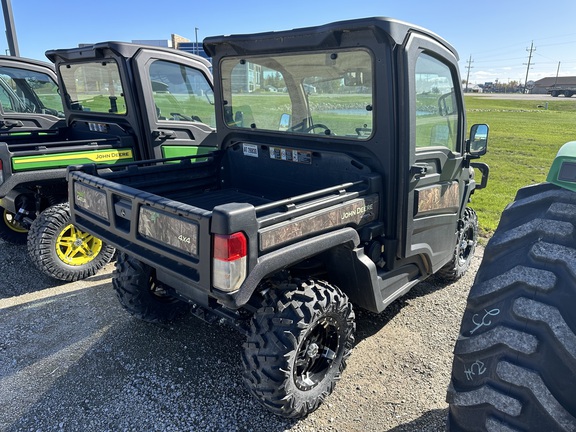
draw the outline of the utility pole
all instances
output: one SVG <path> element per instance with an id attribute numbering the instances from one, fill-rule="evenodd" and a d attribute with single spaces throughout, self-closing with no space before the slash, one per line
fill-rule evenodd
<path id="1" fill-rule="evenodd" d="M 557 84 L 559 72 L 561 62 L 558 62 L 558 64 L 556 76 L 554 86 L 554 88 Z"/>
<path id="2" fill-rule="evenodd" d="M 468 65 L 466 66 L 467 70 L 467 75 L 466 82 L 465 93 L 469 92 L 468 91 L 469 77 L 470 73 L 470 69 L 474 67 L 470 64 L 473 63 L 471 56 L 471 54 L 468 61 Z"/>
<path id="3" fill-rule="evenodd" d="M 529 56 L 527 66 L 526 76 L 525 80 L 524 89 L 524 93 L 526 93 L 528 78 L 529 71 L 531 64 L 531 60 L 533 52 L 534 51 L 536 50 L 533 45 L 533 40 L 531 43 L 531 47 L 528 49 L 527 47 L 526 51 L 529 51 Z"/>
<path id="4" fill-rule="evenodd" d="M 20 56 L 17 40 L 15 27 L 13 17 L 12 9 L 11 5 L 10 0 L 1 0 L 2 7 L 4 18 L 6 30 L 6 34 L 10 55 L 18 57 Z"/>
<path id="5" fill-rule="evenodd" d="M 195 50 L 197 55 L 199 55 L 198 37 L 198 32 L 199 28 L 195 27 Z"/>

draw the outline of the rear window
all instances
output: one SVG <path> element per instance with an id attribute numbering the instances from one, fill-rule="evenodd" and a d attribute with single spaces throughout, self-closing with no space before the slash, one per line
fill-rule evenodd
<path id="1" fill-rule="evenodd" d="M 125 115 L 127 110 L 123 87 L 117 63 L 112 60 L 59 66 L 64 83 L 66 100 L 69 107 L 72 111 L 78 111 Z"/>
<path id="2" fill-rule="evenodd" d="M 323 137 L 366 140 L 371 137 L 374 119 L 373 90 L 373 60 L 369 52 L 363 49 L 350 50 L 333 50 L 325 52 L 308 52 L 284 55 L 233 58 L 225 59 L 221 65 L 221 76 L 224 93 L 224 120 L 227 127 L 274 131 L 285 134 L 313 134 Z"/>

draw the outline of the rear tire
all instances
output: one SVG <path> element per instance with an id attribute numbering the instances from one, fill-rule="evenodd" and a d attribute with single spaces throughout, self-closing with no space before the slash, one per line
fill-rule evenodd
<path id="1" fill-rule="evenodd" d="M 74 227 L 71 222 L 68 202 L 47 207 L 34 221 L 28 234 L 28 251 L 32 261 L 39 270 L 50 277 L 60 280 L 70 282 L 83 279 L 92 276 L 112 259 L 115 252 L 114 248 L 105 244 L 99 239 Z"/>
<path id="2" fill-rule="evenodd" d="M 484 257 L 469 296 L 455 350 L 451 381 L 446 399 L 450 403 L 448 425 L 450 431 L 576 431 L 576 425 L 576 266 L 576 193 L 545 183 L 521 189 L 518 193 L 515 201 L 505 209 L 497 230 L 485 249 Z"/>
<path id="3" fill-rule="evenodd" d="M 184 302 L 168 295 L 162 284 L 157 281 L 154 269 L 138 260 L 120 252 L 116 264 L 116 269 L 113 276 L 112 283 L 121 304 L 130 314 L 144 321 L 151 322 L 169 322 L 184 314 L 188 309 L 188 305 Z"/>
<path id="4" fill-rule="evenodd" d="M 249 390 L 261 404 L 276 415 L 289 418 L 301 418 L 315 410 L 332 391 L 346 365 L 346 361 L 353 346 L 355 325 L 353 309 L 346 296 L 336 287 L 321 281 L 295 281 L 291 283 L 286 282 L 269 290 L 262 305 L 253 316 L 247 339 L 243 346 L 244 378 Z"/>
<path id="5" fill-rule="evenodd" d="M 475 211 L 468 207 L 464 210 L 463 217 L 459 226 L 456 246 L 452 260 L 439 270 L 436 275 L 447 281 L 455 281 L 461 278 L 466 272 L 470 266 L 476 248 L 478 235 L 478 220 Z"/>
<path id="6" fill-rule="evenodd" d="M 0 222 L 0 239 L 13 244 L 26 244 L 28 234 L 28 230 L 22 226 L 16 221 L 14 219 L 15 215 L 4 208 L 0 206 L 0 210 L 2 213 L 2 219 Z"/>

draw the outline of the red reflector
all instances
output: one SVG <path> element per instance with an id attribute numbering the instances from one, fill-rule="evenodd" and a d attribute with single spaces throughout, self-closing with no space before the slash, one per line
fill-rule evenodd
<path id="1" fill-rule="evenodd" d="M 247 240 L 243 233 L 239 232 L 229 235 L 214 235 L 214 258 L 223 261 L 233 261 L 245 257 L 247 254 Z"/>
<path id="2" fill-rule="evenodd" d="M 3 166 L 2 160 L 0 158 L 0 170 L 2 170 Z"/>

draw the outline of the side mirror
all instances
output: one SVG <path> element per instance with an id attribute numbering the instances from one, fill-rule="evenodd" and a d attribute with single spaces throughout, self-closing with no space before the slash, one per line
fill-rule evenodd
<path id="1" fill-rule="evenodd" d="M 470 138 L 468 142 L 468 146 L 467 151 L 470 155 L 477 157 L 484 155 L 487 151 L 487 146 L 489 131 L 489 126 L 486 124 L 476 124 L 471 127 L 470 134 Z"/>
<path id="2" fill-rule="evenodd" d="M 291 115 L 286 113 L 285 113 L 283 114 L 282 114 L 280 119 L 278 131 L 285 131 L 289 129 L 291 122 Z"/>

